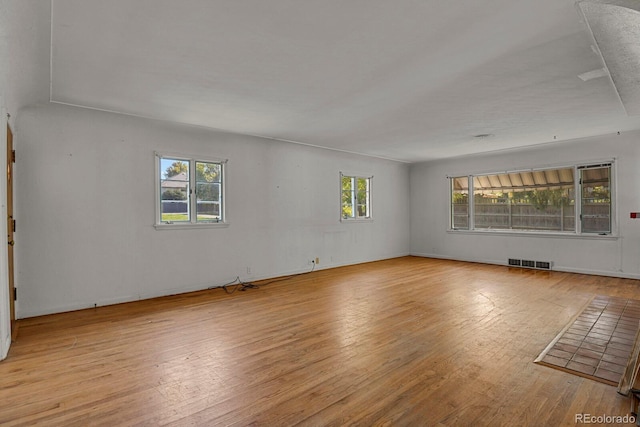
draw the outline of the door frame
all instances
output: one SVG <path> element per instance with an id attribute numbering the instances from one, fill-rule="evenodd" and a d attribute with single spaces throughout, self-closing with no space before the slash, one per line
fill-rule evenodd
<path id="1" fill-rule="evenodd" d="M 0 361 L 7 357 L 12 340 L 9 309 L 10 311 L 9 297 L 8 276 L 7 272 L 8 268 L 8 255 L 6 249 L 9 246 L 4 244 L 0 244 Z M 0 164 L 6 161 L 6 147 L 7 137 L 6 133 L 9 123 L 9 117 L 8 112 L 4 103 L 4 97 L 0 87 Z M 6 209 L 6 175 L 2 174 L 0 177 L 0 216 L 7 218 Z M 5 229 L 8 221 L 0 221 L 0 234 L 5 233 Z"/>
<path id="2" fill-rule="evenodd" d="M 10 332 L 13 340 L 15 340 L 17 333 L 15 310 L 15 285 L 14 238 L 15 224 L 13 204 L 13 185 L 14 179 L 13 168 L 13 164 L 15 160 L 13 146 L 13 133 L 8 122 L 7 124 L 7 139 L 6 143 L 7 147 L 7 155 L 6 159 L 7 165 L 7 198 L 6 202 L 7 210 L 7 254 L 8 268 L 7 273 L 8 277 L 10 328 Z"/>

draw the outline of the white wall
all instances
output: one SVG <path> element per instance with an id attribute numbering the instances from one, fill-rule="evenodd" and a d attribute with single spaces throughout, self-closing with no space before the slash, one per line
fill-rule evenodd
<path id="1" fill-rule="evenodd" d="M 9 293 L 8 276 L 8 257 L 7 246 L 2 241 L 0 244 L 0 342 L 0 360 L 6 358 L 11 342 Z M 0 165 L 6 165 L 6 137 L 7 121 L 6 110 L 2 103 L 3 97 L 0 93 L 0 142 Z M 0 176 L 0 218 L 7 218 L 7 177 L 3 172 Z M 7 236 L 7 222 L 0 219 L 0 236 Z"/>
<path id="2" fill-rule="evenodd" d="M 17 316 L 25 317 L 201 289 L 230 282 L 238 276 L 244 280 L 272 277 L 309 270 L 308 260 L 318 257 L 323 268 L 407 255 L 409 251 L 409 166 L 399 163 L 275 141 L 59 105 L 25 108 L 18 119 L 20 166 L 16 171 L 16 208 L 20 245 L 16 245 L 18 299 Z M 153 226 L 155 216 L 154 151 L 165 151 L 228 159 L 226 180 L 228 228 L 157 231 Z M 340 171 L 373 174 L 373 222 L 340 223 Z"/>
<path id="3" fill-rule="evenodd" d="M 629 212 L 640 212 L 640 193 L 637 188 L 640 181 L 640 132 L 588 138 L 573 141 L 546 145 L 532 149 L 458 158 L 412 165 L 410 172 L 411 202 L 411 253 L 415 255 L 502 264 L 506 264 L 509 257 L 516 258 L 552 261 L 556 270 L 634 278 L 640 278 L 640 220 L 629 219 Z M 541 237 L 447 232 L 449 221 L 449 184 L 446 176 L 457 176 L 475 173 L 504 171 L 551 165 L 564 165 L 615 158 L 616 199 L 619 239 Z"/>
<path id="4" fill-rule="evenodd" d="M 14 142 L 18 139 L 15 129 L 15 120 L 20 109 L 24 106 L 48 101 L 49 95 L 50 2 L 39 0 L 0 0 L 0 115 L 0 164 L 5 164 L 6 146 L 6 126 L 8 121 L 14 131 Z M 9 301 L 6 245 L 2 244 L 0 248 L 0 360 L 5 358 L 11 342 L 9 320 Z M 6 218 L 6 174 L 0 174 L 0 217 Z M 6 221 L 0 222 L 0 235 L 7 236 Z M 12 116 L 7 121 L 7 113 Z"/>
<path id="5" fill-rule="evenodd" d="M 3 90 L 5 106 L 12 117 L 9 123 L 13 124 L 13 118 L 17 117 L 19 109 L 25 106 L 49 102 L 50 50 L 50 2 L 41 0 L 0 0 L 0 86 Z"/>

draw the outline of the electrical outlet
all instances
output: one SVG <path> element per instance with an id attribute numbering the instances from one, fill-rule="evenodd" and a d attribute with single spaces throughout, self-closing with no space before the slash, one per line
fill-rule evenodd
<path id="1" fill-rule="evenodd" d="M 318 265 L 319 263 L 319 257 L 316 257 L 315 260 L 315 264 Z"/>
<path id="2" fill-rule="evenodd" d="M 251 275 L 251 267 L 246 267 L 246 271 L 247 275 Z"/>

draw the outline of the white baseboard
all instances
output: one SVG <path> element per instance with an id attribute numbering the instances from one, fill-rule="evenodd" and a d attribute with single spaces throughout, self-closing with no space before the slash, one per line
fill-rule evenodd
<path id="1" fill-rule="evenodd" d="M 618 271 L 595 270 L 554 265 L 551 271 L 555 271 L 590 275 L 603 276 L 640 280 L 640 275 L 627 273 Z M 456 261 L 471 262 L 495 265 L 509 266 L 506 261 L 492 260 L 477 258 L 454 257 L 438 254 L 416 253 L 412 253 L 409 255 L 419 257 L 451 260 Z"/>

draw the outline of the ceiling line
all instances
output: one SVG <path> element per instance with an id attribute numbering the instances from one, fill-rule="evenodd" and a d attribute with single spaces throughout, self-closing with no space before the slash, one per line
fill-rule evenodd
<path id="1" fill-rule="evenodd" d="M 228 130 L 190 123 L 177 122 L 170 120 L 113 110 L 59 101 L 51 99 L 49 103 L 69 106 L 84 109 L 109 113 L 145 119 L 182 126 L 208 130 L 235 135 L 271 140 L 310 147 L 325 150 L 338 152 L 389 161 L 406 164 L 417 163 L 408 161 L 381 156 L 379 156 L 341 149 L 316 145 L 309 143 L 262 135 L 232 131 Z"/>
<path id="2" fill-rule="evenodd" d="M 582 3 L 586 3 L 589 1 L 583 0 L 576 2 L 576 7 L 583 21 L 586 26 L 594 47 L 596 51 L 604 66 L 608 79 L 613 87 L 616 94 L 618 100 L 624 111 L 627 116 L 630 116 L 623 102 L 618 89 L 614 81 L 608 66 L 601 51 L 592 29 L 591 25 L 582 7 Z"/>

